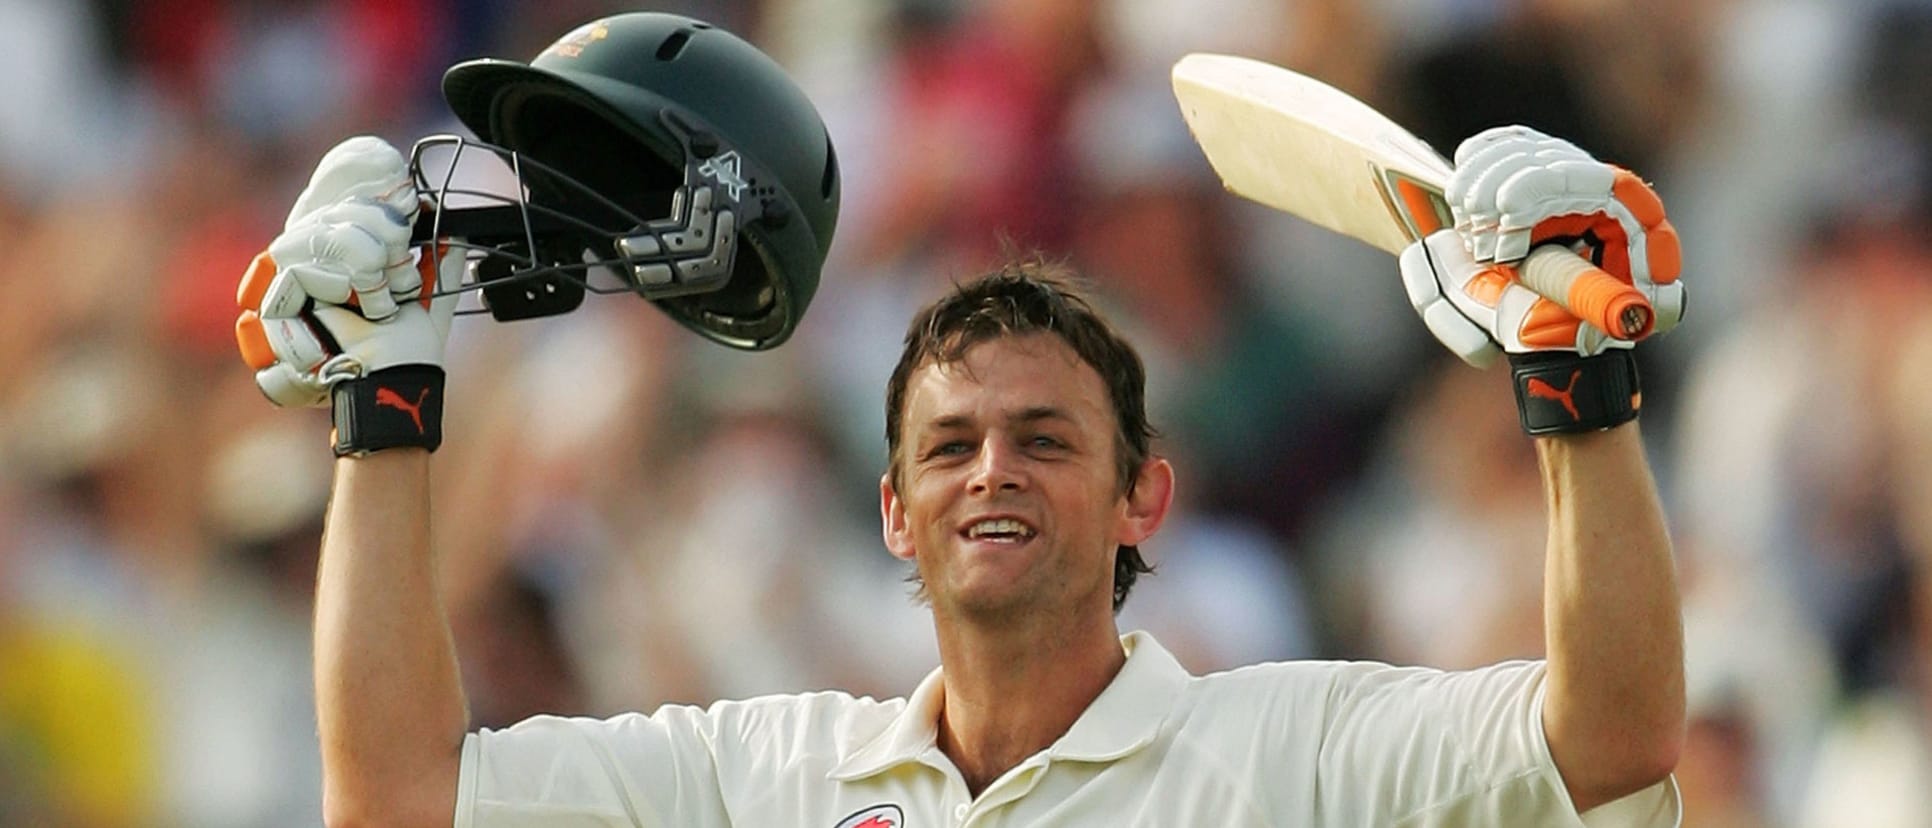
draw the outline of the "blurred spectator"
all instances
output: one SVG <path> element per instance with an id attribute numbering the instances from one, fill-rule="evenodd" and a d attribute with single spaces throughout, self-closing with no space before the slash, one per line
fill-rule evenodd
<path id="1" fill-rule="evenodd" d="M 0 774 L 10 780 L 0 791 L 0 805 L 51 824 L 134 826 L 149 823 L 157 812 L 164 750 L 156 741 L 168 708 L 155 702 L 155 665 L 149 652 L 161 614 L 138 539 L 127 534 L 129 516 L 138 517 L 139 491 L 129 487 L 135 436 L 143 413 L 127 404 L 140 396 L 140 382 L 96 348 L 92 354 L 58 355 L 6 402 L 6 439 L 0 450 L 8 483 L 24 487 L 12 500 L 0 544 Z"/>
<path id="2" fill-rule="evenodd" d="M 541 581 L 541 576 L 513 570 L 503 572 L 453 625 L 466 657 L 460 662 L 473 727 L 500 729 L 537 714 L 587 710 L 587 700 L 580 687 L 571 653 L 564 640 L 555 603 L 568 594 L 553 595 Z"/>
<path id="3" fill-rule="evenodd" d="M 1685 243 L 1685 276 L 1697 285 L 1693 321 L 1665 338 L 1657 352 L 1680 368 L 1764 296 L 1781 295 L 1796 272 L 1788 263 L 1801 253 L 1817 190 L 1817 162 L 1856 128 L 1857 75 L 1868 2 L 1821 2 L 1817 0 L 1757 0 L 1707 3 L 1719 22 L 1705 31 L 1704 58 L 1709 64 L 1701 109 L 1674 143 L 1664 144 L 1659 166 L 1641 171 L 1656 182 Z M 1653 383 L 1659 403 L 1673 407 L 1689 396 Z M 1649 433 L 1670 440 L 1668 420 Z"/>
<path id="4" fill-rule="evenodd" d="M 658 521 L 637 543 L 643 599 L 658 611 L 649 633 L 689 668 L 691 682 L 669 698 L 691 703 L 800 689 L 842 689 L 883 698 L 904 693 L 938 662 L 929 615 L 913 601 L 908 569 L 882 549 L 874 527 L 859 523 L 840 494 L 847 490 L 869 493 L 876 511 L 876 485 L 859 485 L 832 461 L 807 388 L 789 379 L 781 364 L 734 365 L 727 381 L 717 360 L 692 381 L 704 384 L 691 401 L 696 419 L 682 432 L 694 436 L 662 472 L 679 481 Z"/>
<path id="5" fill-rule="evenodd" d="M 62 610 L 57 599 L 22 581 L 37 578 L 15 568 L 40 563 L 19 560 L 21 551 L 47 556 L 65 551 L 31 535 L 7 537 L 0 555 L 0 816 L 0 825 L 38 825 L 138 826 L 152 820 L 159 783 L 152 732 L 166 713 L 152 704 L 142 658 L 125 643 L 129 635 L 84 611 Z"/>
<path id="6" fill-rule="evenodd" d="M 164 824 L 239 827 L 279 823 L 320 808 L 320 767 L 308 666 L 310 612 L 320 524 L 329 480 L 328 454 L 308 422 L 262 418 L 255 401 L 237 394 L 221 394 L 222 402 L 210 405 L 209 426 L 230 425 L 233 431 L 217 431 L 208 443 L 208 473 L 198 492 L 206 545 L 191 594 L 169 602 L 165 638 L 154 645 L 157 705 L 168 711 L 160 720 Z M 253 391 L 248 382 L 230 381 L 224 389 Z"/>
<path id="7" fill-rule="evenodd" d="M 8 78 L 7 97 L 10 115 L 0 119 L 0 188 L 18 192 L 21 199 L 37 204 L 113 182 L 133 168 L 132 162 L 144 124 L 135 115 L 133 90 L 114 82 L 92 5 L 61 0 L 0 0 L 0 75 Z"/>
<path id="8" fill-rule="evenodd" d="M 1359 493 L 1322 533 L 1320 560 L 1330 602 L 1327 608 L 1351 655 L 1450 669 L 1463 669 L 1507 659 L 1542 655 L 1542 575 L 1546 533 L 1536 458 L 1517 424 L 1506 373 L 1475 371 L 1449 356 L 1439 357 L 1432 378 L 1402 400 L 1377 458 Z"/>
<path id="9" fill-rule="evenodd" d="M 1919 388 L 1932 364 L 1915 344 L 1932 339 L 1932 214 L 1924 168 L 1893 143 L 1853 155 L 1820 199 L 1820 227 L 1787 292 L 1765 296 L 1749 315 L 1737 320 L 1691 375 L 1677 473 L 1682 490 L 1687 612 L 1691 619 L 1719 626 L 1691 630 L 1693 640 L 1710 639 L 1712 647 L 1690 649 L 1692 676 L 1706 671 L 1739 694 L 1764 752 L 1765 789 L 1777 813 L 1790 814 L 1797 790 L 1813 800 L 1838 786 L 1801 788 L 1798 777 L 1812 761 L 1825 763 L 1808 774 L 1823 781 L 1893 747 L 1863 740 L 1871 715 L 1887 715 L 1891 707 L 1866 704 L 1917 687 L 1928 650 L 1914 627 L 1915 582 L 1925 563 L 1913 530 L 1927 506 L 1922 473 L 1914 468 L 1932 412 Z M 1810 757 L 1829 711 L 1823 705 L 1834 682 L 1864 711 L 1833 725 L 1823 753 Z M 1827 798 L 1837 813 L 1879 814 L 1884 791 L 1862 788 L 1854 799 Z M 1832 681 L 1820 683 L 1805 658 L 1823 658 Z M 1905 743 L 1923 740 L 1930 731 L 1920 724 Z M 1922 791 L 1924 779 L 1901 787 L 1898 791 Z"/>
<path id="10" fill-rule="evenodd" d="M 1140 581 L 1118 618 L 1121 630 L 1149 630 L 1187 669 L 1199 674 L 1265 661 L 1318 656 L 1321 636 L 1312 602 L 1308 599 L 1309 582 L 1278 541 L 1260 526 L 1242 518 L 1208 512 L 1199 495 L 1202 472 L 1183 458 L 1174 458 L 1179 463 L 1175 507 L 1159 535 L 1140 548 L 1156 571 Z"/>
<path id="11" fill-rule="evenodd" d="M 1610 3 L 1563 0 L 1526 0 L 1501 4 L 1502 13 L 1491 25 L 1465 31 L 1418 57 L 1399 78 L 1417 133 L 1446 153 L 1462 140 L 1489 127 L 1519 122 L 1570 139 L 1601 158 L 1639 170 L 1656 169 L 1663 160 L 1664 148 L 1684 133 L 1702 105 L 1708 71 L 1702 55 L 1721 3 L 1650 0 Z"/>
<path id="12" fill-rule="evenodd" d="M 943 269 L 960 262 L 969 267 L 990 260 L 1004 239 L 1024 248 L 1063 249 L 1073 211 L 1081 207 L 1071 178 L 1075 164 L 1067 144 L 1066 113 L 1079 88 L 1104 69 L 1106 56 L 1097 26 L 1098 0 L 1041 3 L 1030 0 L 985 0 L 939 31 L 918 31 L 905 38 L 893 67 L 896 134 L 887 142 L 888 156 L 881 159 L 895 185 L 878 205 L 855 205 L 859 211 L 877 210 L 880 225 L 866 258 L 886 262 L 917 252 Z"/>
<path id="13" fill-rule="evenodd" d="M 1287 538 L 1295 539 L 1335 478 L 1358 468 L 1377 421 L 1375 413 L 1357 411 L 1363 373 L 1349 371 L 1362 352 L 1390 348 L 1389 343 L 1324 348 L 1324 336 L 1347 336 L 1313 321 L 1334 311 L 1320 294 L 1301 295 L 1302 283 L 1269 286 L 1266 281 L 1285 281 L 1276 268 L 1252 274 L 1240 253 L 1246 238 L 1228 209 L 1231 205 L 1177 117 L 1165 77 L 1133 76 L 1095 84 L 1082 98 L 1071 130 L 1081 157 L 1081 184 L 1096 206 L 1076 215 L 1071 257 L 1115 308 L 1148 363 L 1151 413 L 1172 444 L 1196 463 L 1202 501 L 1224 506 Z M 1270 296 L 1307 304 L 1287 314 L 1269 303 Z M 1392 278 L 1382 296 L 1399 304 L 1402 296 Z M 1307 272 L 1297 260 L 1285 268 Z M 1384 405 L 1386 400 L 1370 399 L 1365 407 Z"/>

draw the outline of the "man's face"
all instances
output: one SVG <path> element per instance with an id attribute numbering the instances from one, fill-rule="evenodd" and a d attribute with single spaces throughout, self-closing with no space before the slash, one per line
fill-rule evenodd
<path id="1" fill-rule="evenodd" d="M 1118 545 L 1140 543 L 1160 521 L 1146 518 L 1144 499 L 1156 500 L 1164 514 L 1169 486 L 1156 480 L 1152 499 L 1122 493 L 1115 460 L 1116 425 L 1107 390 L 1099 375 L 1055 334 L 1035 334 L 990 340 L 970 348 L 960 363 L 942 366 L 926 363 L 910 377 L 905 398 L 897 492 L 888 478 L 880 483 L 886 543 L 896 556 L 914 560 L 936 611 L 945 616 L 1000 620 L 1044 613 L 1111 612 L 1113 560 Z"/>

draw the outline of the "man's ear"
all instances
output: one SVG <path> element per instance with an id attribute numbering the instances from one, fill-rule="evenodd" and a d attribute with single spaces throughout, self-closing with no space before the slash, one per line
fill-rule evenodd
<path id="1" fill-rule="evenodd" d="M 913 544 L 903 505 L 893 486 L 890 472 L 881 476 L 880 491 L 883 539 L 886 547 L 895 557 L 910 561 L 915 557 Z"/>
<path id="2" fill-rule="evenodd" d="M 1115 540 L 1118 545 L 1137 546 L 1153 536 L 1162 524 L 1172 504 L 1175 481 L 1173 469 L 1165 458 L 1151 457 L 1139 468 L 1133 488 L 1123 499 L 1124 505 L 1117 522 Z"/>

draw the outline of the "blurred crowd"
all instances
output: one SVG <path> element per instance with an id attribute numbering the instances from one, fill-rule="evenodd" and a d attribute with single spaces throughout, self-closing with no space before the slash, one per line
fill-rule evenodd
<path id="1" fill-rule="evenodd" d="M 699 342 L 641 300 L 606 296 L 565 317 L 507 324 L 461 319 L 451 341 L 447 442 L 435 460 L 435 542 L 476 726 L 501 726 L 540 711 L 591 715 L 826 686 L 900 696 L 937 662 L 929 621 L 876 534 L 885 383 L 912 309 L 1007 253 L 1032 250 L 1076 265 L 1148 359 L 1154 416 L 1182 476 L 1177 516 L 1145 550 L 1159 567 L 1125 606 L 1122 627 L 1150 629 L 1198 673 L 1264 659 L 1349 658 L 1461 668 L 1541 653 L 1542 495 L 1503 373 L 1463 367 L 1414 320 L 1387 255 L 1225 195 L 1190 140 L 1166 85 L 1166 67 L 1189 50 L 1248 54 L 1317 75 L 1393 115 L 1445 151 L 1484 126 L 1528 122 L 1652 178 L 1686 242 L 1689 324 L 1639 350 L 1647 384 L 1643 427 L 1676 535 L 1689 645 L 1692 738 L 1678 772 L 1690 827 L 1932 827 L 1932 220 L 1932 2 L 1867 0 L 662 0 L 649 8 L 695 15 L 747 36 L 791 70 L 819 105 L 843 160 L 844 212 L 816 302 L 791 344 L 750 355 Z M 331 463 L 326 412 L 274 410 L 259 394 L 233 346 L 234 286 L 329 145 L 361 132 L 398 143 L 457 129 L 436 92 L 442 67 L 474 55 L 526 59 L 581 22 L 635 5 L 599 0 L 0 0 L 0 344 L 0 826 L 281 826 L 319 823 L 319 772 L 307 655 L 313 573 Z"/>

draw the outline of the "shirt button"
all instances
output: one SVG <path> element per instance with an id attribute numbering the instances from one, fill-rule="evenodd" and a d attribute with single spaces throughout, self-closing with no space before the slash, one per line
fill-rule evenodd
<path id="1" fill-rule="evenodd" d="M 958 822 L 963 823 L 969 811 L 969 804 L 959 804 L 954 810 L 954 819 Z"/>

